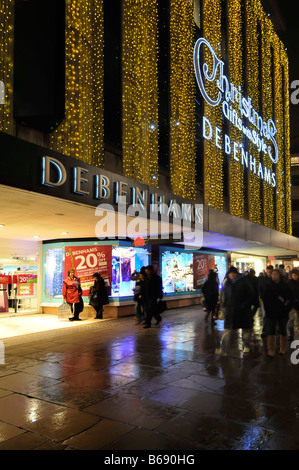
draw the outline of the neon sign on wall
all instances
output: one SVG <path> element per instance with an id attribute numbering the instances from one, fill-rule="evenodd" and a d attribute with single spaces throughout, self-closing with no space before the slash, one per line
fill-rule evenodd
<path id="1" fill-rule="evenodd" d="M 270 157 L 271 161 L 276 164 L 279 158 L 278 147 L 275 137 L 277 130 L 275 124 L 272 119 L 265 121 L 253 107 L 251 98 L 245 98 L 242 94 L 241 89 L 230 82 L 224 73 L 224 62 L 219 59 L 208 41 L 203 38 L 201 38 L 196 41 L 194 49 L 194 65 L 197 83 L 200 91 L 204 99 L 210 106 L 215 107 L 222 103 L 222 110 L 224 117 L 240 131 L 259 151 Z M 222 139 L 221 130 L 216 126 L 214 130 L 211 122 L 203 115 L 203 138 L 207 140 L 215 139 L 215 144 L 219 149 L 223 149 L 226 155 L 230 155 L 244 166 L 274 187 L 276 186 L 276 176 L 271 169 L 264 166 L 248 153 L 240 143 L 232 141 L 226 133 Z M 202 63 L 201 56 L 201 51 L 203 44 L 207 47 L 212 57 L 212 71 L 206 63 Z M 206 90 L 205 81 L 215 84 L 219 91 L 217 97 L 213 99 Z M 245 117 L 252 127 L 248 127 L 244 122 Z"/>

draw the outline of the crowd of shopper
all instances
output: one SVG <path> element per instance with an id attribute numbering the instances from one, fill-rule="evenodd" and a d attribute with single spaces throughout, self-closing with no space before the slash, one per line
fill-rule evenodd
<path id="1" fill-rule="evenodd" d="M 220 287 L 217 273 L 211 270 L 201 289 L 205 300 L 206 320 L 215 323 L 221 310 L 224 318 L 224 330 L 220 342 L 220 347 L 216 349 L 216 354 L 228 355 L 232 331 L 242 330 L 243 353 L 250 352 L 251 337 L 255 316 L 258 310 L 262 313 L 263 321 L 263 326 L 261 335 L 269 357 L 274 357 L 276 352 L 276 341 L 279 337 L 279 354 L 285 354 L 287 349 L 287 340 L 294 340 L 294 321 L 298 319 L 299 305 L 299 269 L 295 268 L 287 273 L 282 264 L 274 269 L 272 265 L 268 265 L 265 271 L 256 276 L 255 270 L 250 269 L 245 273 L 239 273 L 235 266 L 230 267 L 221 286 Z M 141 267 L 140 272 L 134 271 L 130 279 L 136 281 L 134 292 L 136 322 L 150 329 L 154 317 L 157 325 L 162 321 L 161 312 L 163 293 L 161 277 L 155 273 L 152 266 Z M 75 275 L 75 270 L 71 269 L 63 283 L 63 298 L 70 306 L 73 315 L 69 320 L 74 321 L 79 320 L 79 313 L 83 310 L 82 303 L 82 290 L 79 279 Z M 100 274 L 94 273 L 94 284 L 90 290 L 90 303 L 95 309 L 97 319 L 103 318 L 103 306 L 109 303 L 106 286 L 104 281 Z"/>
<path id="2" fill-rule="evenodd" d="M 154 317 L 156 321 L 156 325 L 159 325 L 162 320 L 161 313 L 164 310 L 161 308 L 163 295 L 162 282 L 162 278 L 154 272 L 153 266 L 149 265 L 141 268 L 140 272 L 134 271 L 130 280 L 135 280 L 136 284 L 134 290 L 135 312 L 136 318 L 138 324 L 143 324 L 145 328 L 150 328 Z M 80 280 L 75 274 L 75 269 L 68 270 L 68 276 L 63 282 L 62 292 L 64 301 L 69 305 L 73 316 L 68 319 L 71 321 L 80 321 L 79 315 L 83 310 L 82 290 Z M 103 308 L 109 301 L 105 281 L 99 273 L 93 273 L 93 279 L 94 283 L 89 290 L 89 303 L 94 309 L 96 313 L 95 319 L 103 319 Z"/>
<path id="3" fill-rule="evenodd" d="M 202 290 L 205 297 L 206 313 L 206 321 L 211 315 L 211 320 L 216 319 L 215 312 L 218 306 L 224 317 L 224 330 L 220 342 L 220 347 L 216 349 L 216 354 L 227 355 L 229 350 L 231 335 L 234 330 L 242 330 L 243 350 L 244 354 L 250 352 L 250 343 L 255 314 L 258 310 L 262 313 L 263 321 L 262 338 L 269 357 L 274 357 L 276 352 L 276 341 L 278 337 L 279 354 L 285 354 L 287 349 L 287 340 L 294 340 L 294 321 L 298 318 L 299 306 L 299 270 L 295 268 L 287 273 L 282 264 L 274 269 L 272 265 L 268 265 L 265 272 L 257 275 L 252 268 L 245 273 L 239 273 L 236 267 L 230 266 L 220 289 L 218 284 L 215 280 L 216 273 L 211 270 Z"/>

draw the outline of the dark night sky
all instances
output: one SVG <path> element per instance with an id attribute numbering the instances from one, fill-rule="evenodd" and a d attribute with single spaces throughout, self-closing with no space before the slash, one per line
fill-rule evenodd
<path id="1" fill-rule="evenodd" d="M 262 0 L 262 3 L 266 12 L 270 13 L 270 17 L 274 24 L 277 33 L 287 49 L 289 60 L 289 73 L 290 87 L 292 82 L 299 79 L 299 2 L 292 0 Z M 299 104 L 293 104 L 290 100 L 290 116 L 291 138 L 291 153 L 299 153 Z M 294 94 L 295 89 L 290 88 L 290 97 L 293 92 Z M 299 91 L 296 96 L 299 101 Z M 295 87 L 299 90 L 298 86 Z"/>

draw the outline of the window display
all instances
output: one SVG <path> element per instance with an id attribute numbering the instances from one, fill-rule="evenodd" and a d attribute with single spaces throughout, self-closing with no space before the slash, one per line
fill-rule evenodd
<path id="1" fill-rule="evenodd" d="M 76 271 L 76 274 L 80 279 L 84 297 L 88 295 L 89 288 L 93 283 L 92 276 L 94 272 L 99 272 L 104 279 L 106 284 L 109 288 L 109 296 L 115 297 L 128 296 L 132 296 L 135 282 L 131 280 L 131 275 L 135 270 L 139 271 L 142 266 L 147 266 L 150 262 L 150 252 L 148 249 L 128 246 L 118 246 L 94 244 L 93 246 L 90 242 L 85 244 L 71 243 L 66 244 L 62 243 L 50 246 L 44 245 L 44 277 L 43 300 L 45 302 L 54 301 L 62 298 L 62 286 L 63 280 L 67 275 L 68 270 L 73 267 Z"/>
<path id="2" fill-rule="evenodd" d="M 227 260 L 226 256 L 224 256 L 218 255 L 220 256 L 215 256 L 215 271 L 217 272 L 218 276 L 219 283 L 221 286 L 224 280 L 228 269 L 227 264 Z"/>
<path id="3" fill-rule="evenodd" d="M 259 257 L 252 255 L 245 255 L 236 253 L 232 253 L 231 258 L 231 264 L 233 265 L 237 268 L 240 273 L 244 273 L 250 269 L 251 269 L 255 270 L 256 276 L 258 276 L 260 272 L 264 272 L 266 268 L 266 264 L 267 260 L 266 257 Z"/>
<path id="4" fill-rule="evenodd" d="M 37 291 L 38 271 L 35 259 L 25 259 L 25 257 L 20 265 L 18 259 L 6 260 L 1 260 L 0 283 L 0 312 L 19 312 L 36 309 L 37 305 Z"/>
<path id="5" fill-rule="evenodd" d="M 186 252 L 172 251 L 163 251 L 161 258 L 162 277 L 163 285 L 163 293 L 189 292 L 194 290 L 193 285 L 193 253 Z"/>
<path id="6" fill-rule="evenodd" d="M 61 298 L 63 280 L 64 276 L 64 248 L 60 247 L 55 248 L 47 248 L 45 256 L 45 279 L 44 292 L 47 298 Z"/>
<path id="7" fill-rule="evenodd" d="M 227 257 L 223 254 L 216 255 L 213 253 L 191 252 L 161 249 L 161 263 L 163 287 L 164 293 L 169 294 L 195 292 L 201 288 L 209 273 L 209 269 L 213 269 L 218 275 L 219 283 L 220 285 L 223 281 L 227 271 Z"/>
<path id="8" fill-rule="evenodd" d="M 197 289 L 201 289 L 209 273 L 209 270 L 212 269 L 217 273 L 218 277 L 219 285 L 221 285 L 225 277 L 227 270 L 227 259 L 225 255 L 219 255 L 204 253 L 194 253 L 194 287 Z"/>
<path id="9" fill-rule="evenodd" d="M 112 269 L 111 264 L 112 260 L 111 255 L 111 246 L 107 245 L 89 245 L 83 246 L 66 246 L 65 249 L 64 272 L 64 280 L 68 275 L 69 269 L 75 269 L 76 275 L 80 280 L 83 293 L 83 296 L 88 296 L 90 287 L 95 283 L 92 277 L 95 272 L 98 272 L 103 278 L 108 289 L 108 296 L 111 292 L 111 271 Z"/>
<path id="10" fill-rule="evenodd" d="M 132 296 L 135 285 L 135 281 L 131 281 L 131 276 L 134 271 L 140 271 L 142 266 L 146 266 L 150 263 L 149 258 L 150 253 L 149 253 L 148 249 L 136 247 L 127 247 L 115 246 L 112 250 L 112 280 L 111 284 L 112 288 L 111 293 L 111 297 L 122 296 Z"/>

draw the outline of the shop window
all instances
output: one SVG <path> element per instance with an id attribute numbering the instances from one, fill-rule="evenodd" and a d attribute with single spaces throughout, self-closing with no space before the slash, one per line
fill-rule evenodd
<path id="1" fill-rule="evenodd" d="M 135 285 L 135 281 L 131 281 L 131 275 L 135 270 L 139 272 L 142 266 L 147 266 L 149 263 L 149 253 L 147 249 L 143 248 L 122 247 L 118 246 L 112 248 L 112 271 L 111 292 L 111 296 L 113 297 L 132 296 Z"/>
<path id="2" fill-rule="evenodd" d="M 38 270 L 36 261 L 32 259 L 23 259 L 18 267 L 18 259 L 12 259 L 10 260 L 2 260 L 0 271 L 0 313 L 11 312 L 20 313 L 26 311 L 32 311 L 37 309 L 37 292 Z"/>
<path id="3" fill-rule="evenodd" d="M 131 281 L 131 275 L 135 270 L 140 271 L 142 266 L 147 266 L 150 262 L 150 249 L 141 247 L 119 246 L 92 244 L 91 241 L 81 245 L 75 242 L 67 245 L 62 244 L 55 246 L 44 246 L 44 265 L 43 288 L 43 302 L 56 301 L 56 299 L 62 299 L 62 286 L 64 278 L 67 277 L 68 269 L 74 268 L 78 277 L 80 278 L 83 292 L 83 296 L 88 296 L 89 289 L 93 282 L 92 276 L 95 272 L 99 272 L 105 280 L 110 297 L 121 297 L 132 296 L 135 285 L 135 281 Z"/>
<path id="4" fill-rule="evenodd" d="M 227 271 L 227 259 L 225 255 L 216 255 L 212 253 L 192 252 L 165 250 L 162 250 L 161 255 L 161 261 L 163 288 L 164 294 L 174 294 L 195 292 L 201 289 L 211 269 L 217 273 L 219 284 L 220 286 L 223 281 Z"/>
<path id="5" fill-rule="evenodd" d="M 167 294 L 171 293 L 184 292 L 194 291 L 193 282 L 193 253 L 189 253 L 170 251 L 163 251 L 162 254 L 162 269 L 163 291 Z"/>

